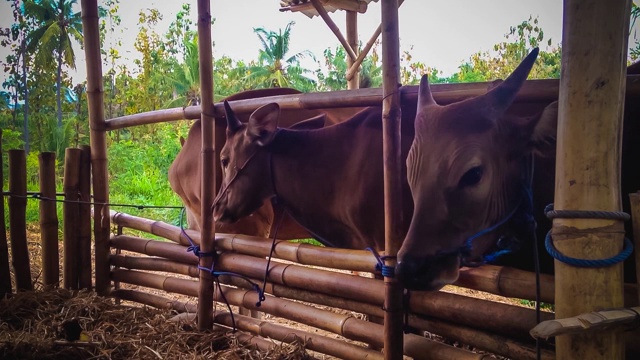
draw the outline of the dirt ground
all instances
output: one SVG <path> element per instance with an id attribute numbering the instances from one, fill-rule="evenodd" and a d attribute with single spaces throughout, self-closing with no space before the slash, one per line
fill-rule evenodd
<path id="1" fill-rule="evenodd" d="M 28 246 L 30 251 L 32 280 L 36 289 L 42 290 L 40 261 L 41 255 L 41 251 L 39 229 L 37 226 L 30 226 L 27 230 Z M 278 324 L 312 333 L 319 334 L 344 341 L 364 346 L 365 344 L 355 342 L 333 333 L 327 332 L 323 330 L 267 314 L 262 314 L 262 319 Z M 519 306 L 525 306 L 520 300 L 507 298 L 483 292 L 452 286 L 447 286 L 443 291 Z M 181 301 L 194 304 L 196 303 L 196 299 L 191 297 L 174 294 L 168 294 L 162 291 L 125 284 L 121 285 L 123 289 L 135 289 Z M 360 319 L 366 319 L 365 315 L 359 313 L 312 304 L 306 304 L 326 310 L 354 317 Z M 320 359 L 336 359 L 330 356 L 309 351 L 308 352 L 312 357 Z M 121 305 L 130 308 L 146 308 L 137 303 L 123 301 Z M 227 311 L 227 307 L 223 304 L 217 303 L 215 311 Z M 442 341 L 442 339 L 436 335 L 430 334 L 425 334 L 431 338 Z M 164 319 L 173 316 L 165 311 L 162 315 Z M 180 275 L 170 274 L 172 276 L 191 279 L 189 277 Z M 61 257 L 63 252 L 62 243 L 60 241 L 60 251 Z M 0 336 L 0 347 L 2 347 L 2 341 L 7 341 Z M 294 358 L 280 355 L 276 358 Z M 240 358 L 237 354 L 233 353 L 232 358 Z M 456 343 L 457 346 L 463 346 L 467 349 L 472 350 L 465 346 Z M 0 327 L 0 334 L 6 329 Z M 62 274 L 62 264 L 60 264 L 60 274 Z M 237 308 L 233 306 L 233 311 L 238 312 Z M 0 326 L 4 322 L 0 317 Z M 223 358 L 216 355 L 215 358 Z M 497 358 L 502 359 L 504 358 L 495 356 Z M 140 255 L 131 253 L 131 255 Z M 197 356 L 193 358 L 201 358 Z"/>

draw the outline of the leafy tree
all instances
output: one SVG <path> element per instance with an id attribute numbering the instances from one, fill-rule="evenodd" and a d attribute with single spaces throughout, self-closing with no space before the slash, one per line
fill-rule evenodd
<path id="1" fill-rule="evenodd" d="M 177 95 L 174 99 L 167 103 L 165 107 L 189 106 L 201 104 L 200 93 L 200 77 L 199 64 L 198 37 L 196 33 L 192 32 L 188 32 L 185 36 L 183 44 L 184 53 L 183 62 L 175 65 L 172 78 L 175 91 Z"/>
<path id="2" fill-rule="evenodd" d="M 328 48 L 324 50 L 325 65 L 327 69 L 326 74 L 320 70 L 317 71 L 318 83 L 318 88 L 323 91 L 343 90 L 347 88 L 346 72 L 348 71 L 347 56 L 346 52 L 342 46 L 338 46 L 333 50 Z M 376 87 L 380 87 L 382 83 L 382 69 L 377 54 L 375 46 L 371 54 L 367 55 L 361 64 L 359 74 L 359 82 L 361 88 Z"/>
<path id="3" fill-rule="evenodd" d="M 27 36 L 27 50 L 32 53 L 37 52 L 36 61 L 42 63 L 47 61 L 52 53 L 56 57 L 57 67 L 56 97 L 57 103 L 57 121 L 58 127 L 62 127 L 62 105 L 61 101 L 62 79 L 62 68 L 63 64 L 75 69 L 75 55 L 72 45 L 72 38 L 82 43 L 82 25 L 80 12 L 72 12 L 77 0 L 25 0 L 24 5 L 25 16 L 33 18 L 38 26 Z"/>
<path id="4" fill-rule="evenodd" d="M 295 22 L 289 22 L 283 31 L 282 28 L 277 32 L 267 30 L 263 28 L 253 28 L 261 42 L 262 48 L 259 53 L 258 62 L 249 64 L 249 66 L 240 70 L 245 74 L 244 78 L 248 86 L 252 88 L 287 87 L 293 87 L 304 91 L 312 90 L 315 86 L 315 81 L 305 75 L 310 72 L 300 66 L 300 60 L 305 57 L 309 57 L 315 60 L 313 54 L 307 50 L 287 57 L 289 50 L 291 29 Z"/>
<path id="5" fill-rule="evenodd" d="M 640 38 L 634 29 L 637 22 L 640 17 L 640 7 L 634 3 L 632 3 L 631 17 L 630 22 L 630 40 L 634 42 L 629 52 L 629 59 L 632 62 L 638 61 L 640 58 Z"/>

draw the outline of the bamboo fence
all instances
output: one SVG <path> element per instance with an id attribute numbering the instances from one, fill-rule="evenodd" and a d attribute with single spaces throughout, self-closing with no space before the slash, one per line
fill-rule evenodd
<path id="1" fill-rule="evenodd" d="M 630 1 L 568 0 L 564 2 L 562 70 L 559 93 L 557 164 L 555 206 L 557 210 L 586 210 L 621 211 L 620 179 L 621 144 L 626 72 L 625 61 L 626 57 L 630 11 Z M 555 260 L 556 318 L 566 318 L 597 309 L 623 307 L 623 286 L 622 263 L 600 268 L 586 268 L 573 266 Z M 581 259 L 602 259 L 614 256 L 622 250 L 623 236 L 622 220 L 556 218 L 553 222 L 553 244 L 563 255 Z M 561 336 L 556 339 L 558 359 L 619 359 L 624 357 L 624 345 L 621 328 L 615 328 L 608 331 Z"/>
<path id="2" fill-rule="evenodd" d="M 0 226 L 0 298 L 4 298 L 5 295 L 12 292 L 12 288 L 10 272 L 8 242 L 7 242 L 4 212 L 5 203 L 4 194 L 1 199 L 0 210 L 0 219 L 2 219 Z M 2 149 L 2 131 L 0 131 L 0 191 L 4 192 L 4 159 Z"/>
<path id="3" fill-rule="evenodd" d="M 91 249 L 91 150 L 90 146 L 86 145 L 81 145 L 81 158 L 79 166 L 79 215 L 78 219 L 79 223 L 78 232 L 78 253 L 79 289 L 92 289 L 92 272 Z"/>
<path id="4" fill-rule="evenodd" d="M 25 216 L 27 202 L 26 179 L 26 155 L 24 150 L 14 150 L 8 150 L 9 164 L 9 187 L 10 195 L 8 203 L 9 207 L 9 221 L 12 259 L 12 263 L 17 290 L 33 290 L 30 269 L 29 253 L 27 245 L 26 224 L 26 214 Z"/>
<path id="5" fill-rule="evenodd" d="M 59 260 L 58 235 L 59 224 L 57 215 L 56 196 L 56 177 L 55 168 L 56 154 L 53 152 L 44 152 L 39 154 L 39 180 L 41 196 L 42 198 L 39 204 L 39 217 L 41 237 L 42 255 L 42 281 L 45 286 L 58 286 L 60 281 Z"/>

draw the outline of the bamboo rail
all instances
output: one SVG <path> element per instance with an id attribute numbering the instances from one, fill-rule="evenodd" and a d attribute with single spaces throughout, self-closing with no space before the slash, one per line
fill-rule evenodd
<path id="1" fill-rule="evenodd" d="M 0 223 L 0 298 L 4 298 L 6 294 L 12 293 L 12 287 L 9 262 L 9 251 L 6 233 L 6 228 L 4 219 L 5 209 L 5 200 L 3 195 L 0 200 L 0 219 L 3 219 Z M 4 166 L 2 146 L 2 131 L 0 131 L 0 190 L 4 193 L 3 189 L 4 183 L 3 170 Z"/>
<path id="2" fill-rule="evenodd" d="M 259 308 L 256 305 L 259 296 L 254 292 L 223 287 L 224 298 L 232 305 L 263 311 L 272 315 L 311 325 L 320 329 L 338 334 L 352 340 L 375 344 L 379 346 L 383 345 L 382 326 L 348 316 L 334 313 L 319 309 L 306 305 L 272 297 L 263 302 Z M 112 272 L 112 279 L 125 283 L 193 296 L 197 295 L 197 282 L 165 276 L 129 270 L 118 269 Z M 404 338 L 405 353 L 415 358 L 424 358 L 426 354 L 433 356 L 440 354 L 443 358 L 468 359 L 482 359 L 482 355 L 476 354 L 427 339 L 421 336 L 408 333 Z M 222 296 L 216 291 L 215 296 L 216 301 L 223 301 Z"/>
<path id="3" fill-rule="evenodd" d="M 9 190 L 11 194 L 9 198 L 9 220 L 12 260 L 12 263 L 17 290 L 33 290 L 30 269 L 29 252 L 27 244 L 26 227 L 26 207 L 27 203 L 26 194 L 26 154 L 24 150 L 9 150 Z"/>
<path id="4" fill-rule="evenodd" d="M 45 286 L 58 286 L 60 279 L 59 263 L 58 232 L 59 222 L 58 222 L 56 202 L 48 199 L 56 199 L 56 171 L 55 167 L 56 155 L 54 152 L 44 152 L 39 154 L 39 174 L 40 192 L 43 199 L 39 203 L 39 218 L 41 236 L 42 256 L 42 281 Z"/>
<path id="5" fill-rule="evenodd" d="M 381 106 L 382 100 L 382 88 L 366 88 L 361 89 L 273 96 L 251 99 L 236 100 L 230 102 L 236 114 L 249 113 L 261 106 L 274 102 L 278 103 L 282 109 L 322 109 L 344 107 Z M 200 119 L 201 110 L 196 105 L 191 107 L 160 110 L 114 118 L 106 121 L 106 129 L 112 130 L 141 125 L 186 119 Z M 431 84 L 434 98 L 438 103 L 443 105 L 459 101 L 486 93 L 488 83 L 480 83 L 446 84 Z M 559 81 L 554 79 L 544 80 L 527 80 L 516 96 L 515 102 L 551 102 L 558 99 Z M 629 75 L 627 84 L 628 94 L 640 94 L 640 75 Z M 412 103 L 417 102 L 418 86 L 409 84 L 403 92 L 403 98 Z M 224 117 L 224 109 L 223 102 L 214 104 L 214 117 Z"/>
<path id="6" fill-rule="evenodd" d="M 329 338 L 316 334 L 275 324 L 264 322 L 235 314 L 236 325 L 239 329 L 256 334 L 262 338 L 270 338 L 284 342 L 292 342 L 294 339 L 293 335 L 306 340 L 310 340 L 305 348 L 343 359 L 351 359 L 355 360 L 366 359 L 382 359 L 382 355 L 376 351 L 368 349 L 339 340 Z M 134 290 L 118 290 L 113 293 L 113 296 L 127 300 L 133 301 L 164 309 L 172 309 L 179 312 L 196 313 L 196 306 L 193 304 L 189 304 L 150 294 Z M 215 322 L 231 327 L 232 323 L 229 313 L 224 312 L 216 314 L 215 318 Z"/>
<path id="7" fill-rule="evenodd" d="M 572 334 L 580 334 L 588 332 L 599 332 L 613 328 L 620 330 L 622 326 L 631 327 L 640 325 L 640 306 L 633 308 L 625 308 L 602 310 L 579 315 L 569 318 L 555 319 L 542 322 L 532 329 L 530 333 L 535 338 L 547 338 L 561 335 Z"/>
<path id="8" fill-rule="evenodd" d="M 630 11 L 630 1 L 566 0 L 564 4 L 562 67 L 563 74 L 560 83 L 558 122 L 555 206 L 556 210 L 588 210 L 621 211 L 620 179 L 621 145 L 626 73 L 625 61 L 626 57 Z M 555 260 L 556 318 L 567 318 L 599 308 L 623 307 L 623 263 L 601 268 L 580 268 Z M 622 220 L 584 219 L 570 219 L 558 218 L 553 221 L 553 245 L 565 256 L 582 259 L 602 259 L 614 256 L 622 250 L 623 238 Z M 624 357 L 623 335 L 619 328 L 609 331 L 557 337 L 557 359 L 619 359 Z"/>
<path id="9" fill-rule="evenodd" d="M 198 14 L 198 42 L 200 73 L 200 80 L 202 141 L 201 160 L 202 171 L 201 176 L 201 249 L 202 253 L 212 253 L 214 249 L 214 242 L 215 230 L 212 216 L 206 216 L 212 207 L 214 198 L 214 190 L 216 186 L 216 176 L 214 166 L 215 157 L 214 148 L 214 109 L 213 105 L 214 93 L 212 55 L 211 20 L 210 0 L 197 0 Z M 211 274 L 206 271 L 201 271 L 200 276 L 198 298 L 198 327 L 201 331 L 212 327 L 213 301 L 213 280 Z M 213 263 L 213 256 L 200 257 L 199 265 L 204 268 L 211 268 Z M 213 186 L 208 186 L 209 182 L 213 182 Z"/>
<path id="10" fill-rule="evenodd" d="M 98 9 L 97 0 L 82 0 L 81 7 L 84 46 L 87 66 L 87 80 L 86 91 L 88 100 L 92 170 L 93 192 L 95 204 L 94 206 L 93 221 L 95 248 L 95 286 L 97 294 L 105 296 L 109 294 L 111 285 L 109 274 L 110 269 L 108 264 L 110 226 L 108 205 L 98 205 L 109 203 L 106 133 L 107 128 L 104 115 L 104 95 L 98 19 Z"/>
<path id="11" fill-rule="evenodd" d="M 79 223 L 78 230 L 78 255 L 79 289 L 92 289 L 92 268 L 91 245 L 91 207 L 90 203 L 91 199 L 91 148 L 87 145 L 82 145 L 79 167 L 79 199 L 81 202 L 78 206 L 79 214 L 78 219 Z"/>
<path id="12" fill-rule="evenodd" d="M 78 200 L 80 200 L 79 193 L 80 165 L 82 150 L 75 148 L 66 148 L 65 155 L 63 189 L 65 194 L 63 207 L 63 288 L 75 290 L 79 289 L 79 239 L 78 235 L 80 210 Z"/>
<path id="13" fill-rule="evenodd" d="M 528 331 L 535 325 L 535 312 L 530 309 L 442 292 L 414 292 L 410 298 L 410 310 L 417 313 L 455 322 L 466 326 L 477 327 L 499 334 L 520 339 L 529 339 Z M 384 286 L 379 280 L 280 263 L 272 262 L 267 280 L 273 283 L 361 302 L 381 306 L 384 300 Z M 119 249 L 141 253 L 152 256 L 160 256 L 189 265 L 196 265 L 196 259 L 192 254 L 186 253 L 185 248 L 179 245 L 121 235 L 113 238 L 113 246 Z M 251 278 L 263 278 L 266 266 L 266 260 L 233 253 L 224 253 L 218 258 L 217 271 L 232 271 Z M 552 318 L 551 313 L 542 313 L 543 321 Z M 519 319 L 518 323 L 512 320 Z"/>

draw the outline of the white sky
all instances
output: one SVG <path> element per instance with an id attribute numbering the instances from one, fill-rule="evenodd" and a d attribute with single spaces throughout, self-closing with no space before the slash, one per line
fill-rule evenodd
<path id="1" fill-rule="evenodd" d="M 448 1 L 438 0 L 406 0 L 399 10 L 401 51 L 410 49 L 414 61 L 420 61 L 443 72 L 446 76 L 456 71 L 459 65 L 475 52 L 489 50 L 495 44 L 503 41 L 508 29 L 531 17 L 538 17 L 546 39 L 551 38 L 554 46 L 561 42 L 562 10 L 562 0 L 493 0 L 489 1 L 467 0 Z M 286 26 L 289 21 L 295 21 L 292 31 L 290 50 L 291 54 L 306 50 L 312 51 L 320 62 L 325 48 L 335 48 L 339 42 L 320 17 L 308 18 L 301 13 L 279 12 L 279 0 L 211 0 L 212 13 L 216 20 L 212 28 L 214 43 L 214 56 L 227 55 L 236 60 L 255 60 L 261 45 L 252 28 L 259 27 L 275 31 Z M 138 32 L 137 22 L 139 10 L 149 8 L 158 8 L 163 14 L 163 19 L 156 30 L 160 34 L 164 33 L 185 1 L 121 0 L 120 10 L 122 34 L 115 34 L 123 40 L 122 56 L 131 61 L 139 55 L 133 47 L 133 42 Z M 365 44 L 380 22 L 380 3 L 371 2 L 367 13 L 358 15 L 359 40 Z M 86 74 L 84 52 L 76 45 L 77 74 L 73 76 L 74 83 L 83 81 Z M 12 20 L 8 2 L 2 1 L 0 5 L 0 26 L 7 26 Z M 346 36 L 344 12 L 338 12 L 330 15 Z M 196 1 L 192 1 L 192 17 L 195 21 L 197 9 Z M 0 47 L 0 57 L 4 59 L 7 53 L 6 49 Z M 314 64 L 303 64 L 310 68 L 315 69 Z"/>

